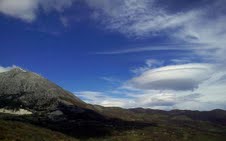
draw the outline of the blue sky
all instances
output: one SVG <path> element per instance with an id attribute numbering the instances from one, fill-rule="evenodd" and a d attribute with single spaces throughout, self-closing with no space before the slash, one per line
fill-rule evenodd
<path id="1" fill-rule="evenodd" d="M 107 106 L 118 106 L 127 108 L 136 107 L 140 107 L 162 109 L 178 109 L 207 110 L 219 108 L 226 109 L 226 67 L 225 47 L 226 41 L 226 15 L 225 0 L 219 0 L 215 1 L 209 0 L 115 0 L 63 0 L 59 1 L 55 0 L 16 0 L 0 0 L 0 72 L 6 71 L 16 66 L 38 73 L 68 90 L 87 102 Z"/>

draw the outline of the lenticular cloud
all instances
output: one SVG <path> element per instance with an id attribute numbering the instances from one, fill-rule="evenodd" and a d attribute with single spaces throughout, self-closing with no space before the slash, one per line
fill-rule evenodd
<path id="1" fill-rule="evenodd" d="M 182 65 L 175 65 L 162 67 L 154 69 L 150 69 L 144 72 L 139 76 L 136 77 L 129 81 L 127 85 L 140 89 L 159 90 L 193 90 L 197 88 L 198 88 L 199 84 L 203 82 L 204 80 L 208 79 L 213 70 L 212 66 L 208 64 L 186 64 Z"/>

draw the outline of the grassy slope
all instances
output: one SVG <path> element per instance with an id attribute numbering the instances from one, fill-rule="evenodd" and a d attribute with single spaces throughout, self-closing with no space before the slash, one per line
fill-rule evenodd
<path id="1" fill-rule="evenodd" d="M 30 124 L 20 123 L 22 122 L 10 121 L 0 120 L 0 140 L 3 141 L 79 141 L 63 134 L 58 132 L 51 131 L 51 130 L 38 127 L 35 126 Z"/>
<path id="2" fill-rule="evenodd" d="M 184 115 L 166 115 L 158 113 L 147 114 L 145 113 L 136 113 L 118 108 L 107 109 L 110 111 L 103 111 L 100 113 L 106 113 L 108 116 L 115 117 L 115 115 L 120 115 L 124 120 L 141 121 L 148 121 L 153 122 L 157 124 L 157 126 L 152 126 L 141 128 L 137 128 L 126 130 L 111 129 L 112 135 L 93 138 L 94 137 L 78 139 L 72 138 L 68 136 L 58 132 L 52 131 L 48 129 L 42 128 L 26 123 L 19 122 L 11 120 L 11 118 L 3 118 L 6 117 L 13 117 L 8 115 L 0 115 L 0 140 L 7 141 L 226 141 L 226 126 L 222 124 L 206 121 L 194 120 Z M 111 113 L 111 115 L 108 114 Z"/>
<path id="3" fill-rule="evenodd" d="M 105 137 L 99 138 L 80 139 L 80 140 L 91 141 L 164 141 L 220 141 L 226 141 L 226 136 L 223 132 L 217 131 L 220 129 L 205 123 L 199 123 L 208 128 L 204 131 L 196 129 L 192 127 L 185 127 L 176 125 L 172 126 L 167 125 L 163 125 L 155 127 L 147 127 L 143 129 L 138 129 L 123 131 L 113 131 L 113 135 Z M 79 141 L 79 139 L 75 139 L 62 134 L 58 132 L 52 131 L 48 129 L 38 127 L 30 124 L 18 122 L 14 121 L 0 120 L 0 140 L 7 141 Z"/>

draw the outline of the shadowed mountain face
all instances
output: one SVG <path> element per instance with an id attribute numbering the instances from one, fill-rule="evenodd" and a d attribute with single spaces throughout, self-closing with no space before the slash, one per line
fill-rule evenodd
<path id="1" fill-rule="evenodd" d="M 197 111 L 179 110 L 165 111 L 139 108 L 129 109 L 125 109 L 117 107 L 104 107 L 96 105 L 87 104 L 72 94 L 46 79 L 35 73 L 24 70 L 20 68 L 15 68 L 7 72 L 0 73 L 0 140 L 6 138 L 6 136 L 1 136 L 1 133 L 8 134 L 13 137 L 7 140 L 13 140 L 14 130 L 10 130 L 13 125 L 18 126 L 24 130 L 31 128 L 37 130 L 41 128 L 47 128 L 46 131 L 50 132 L 48 129 L 59 132 L 66 134 L 80 140 L 92 138 L 92 141 L 98 140 L 111 141 L 118 140 L 116 141 L 132 140 L 137 141 L 142 140 L 153 141 L 151 140 L 160 141 L 164 140 L 183 141 L 191 141 L 195 140 L 199 141 L 213 140 L 222 141 L 226 141 L 226 111 L 222 110 L 216 110 L 203 112 Z M 20 109 L 30 111 L 33 114 L 27 115 L 22 113 L 22 115 L 8 114 L 2 114 L 6 110 L 22 111 Z M 24 139 L 25 134 L 21 134 L 23 141 Z M 41 130 L 39 134 L 43 134 Z M 31 134 L 35 133 L 29 132 Z"/>

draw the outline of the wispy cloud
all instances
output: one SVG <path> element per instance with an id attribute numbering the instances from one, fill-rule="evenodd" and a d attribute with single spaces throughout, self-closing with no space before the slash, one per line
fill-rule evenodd
<path id="1" fill-rule="evenodd" d="M 154 68 L 162 66 L 164 63 L 164 61 L 160 60 L 152 59 L 148 59 L 145 61 L 145 65 L 137 68 L 132 69 L 131 71 L 136 74 L 140 74 L 152 68 Z"/>
<path id="2" fill-rule="evenodd" d="M 167 44 L 163 45 L 157 45 L 142 47 L 130 48 L 118 50 L 111 51 L 97 52 L 93 54 L 108 55 L 126 54 L 135 53 L 151 51 L 185 51 L 202 50 L 210 50 L 214 49 L 212 47 L 208 47 L 208 45 L 204 44 Z M 205 46 L 205 48 L 201 48 L 204 46 Z"/>
<path id="3" fill-rule="evenodd" d="M 207 57 L 213 60 L 218 61 L 225 62 L 225 57 L 226 49 L 225 45 L 226 31 L 226 27 L 223 25 L 226 21 L 225 8 L 221 6 L 226 4 L 223 0 L 217 1 L 208 1 L 202 2 L 202 6 L 194 6 L 192 8 L 185 10 L 174 10 L 173 12 L 165 5 L 158 4 L 158 0 L 123 0 L 119 1 L 101 0 L 86 0 L 89 6 L 94 9 L 95 12 L 98 13 L 95 19 L 101 21 L 102 26 L 106 29 L 112 31 L 118 32 L 130 38 L 150 38 L 154 36 L 165 36 L 171 39 L 171 42 L 184 41 L 184 44 L 202 44 L 199 46 L 188 48 L 182 45 L 181 47 L 157 46 L 159 47 L 146 47 L 134 48 L 111 51 L 101 52 L 96 53 L 99 54 L 103 54 L 107 55 L 122 54 L 142 52 L 146 51 L 167 50 L 192 50 L 201 57 Z"/>
<path id="4" fill-rule="evenodd" d="M 107 94 L 103 92 L 93 91 L 82 91 L 78 92 L 75 92 L 75 94 L 85 101 L 89 103 L 96 104 L 108 107 L 127 107 L 126 104 L 129 103 L 130 99 L 123 98 L 119 98 L 111 96 L 105 95 Z"/>
<path id="5" fill-rule="evenodd" d="M 114 84 L 117 83 L 115 84 L 120 83 L 118 84 L 122 83 L 122 81 L 116 78 L 112 77 L 101 77 L 99 78 L 110 83 Z"/>
<path id="6" fill-rule="evenodd" d="M 35 20 L 40 11 L 40 10 L 44 10 L 46 12 L 54 11 L 61 12 L 66 8 L 70 7 L 72 4 L 74 0 L 33 0 L 1 0 L 0 3 L 0 13 L 28 22 L 31 22 Z"/>
<path id="7" fill-rule="evenodd" d="M 191 20 L 199 13 L 197 12 L 190 12 L 184 13 L 168 14 L 164 9 L 164 8 L 158 6 L 156 0 L 127 0 L 117 1 L 119 0 L 114 1 L 106 0 L 107 1 L 91 0 L 87 0 L 87 3 L 92 7 L 96 9 L 100 9 L 103 10 L 99 12 L 99 16 L 103 23 L 105 23 L 106 28 L 119 31 L 120 32 L 128 36 L 142 36 L 147 35 L 151 33 L 156 35 L 156 32 L 170 28 L 172 29 L 182 25 L 183 24 L 190 21 Z"/>

